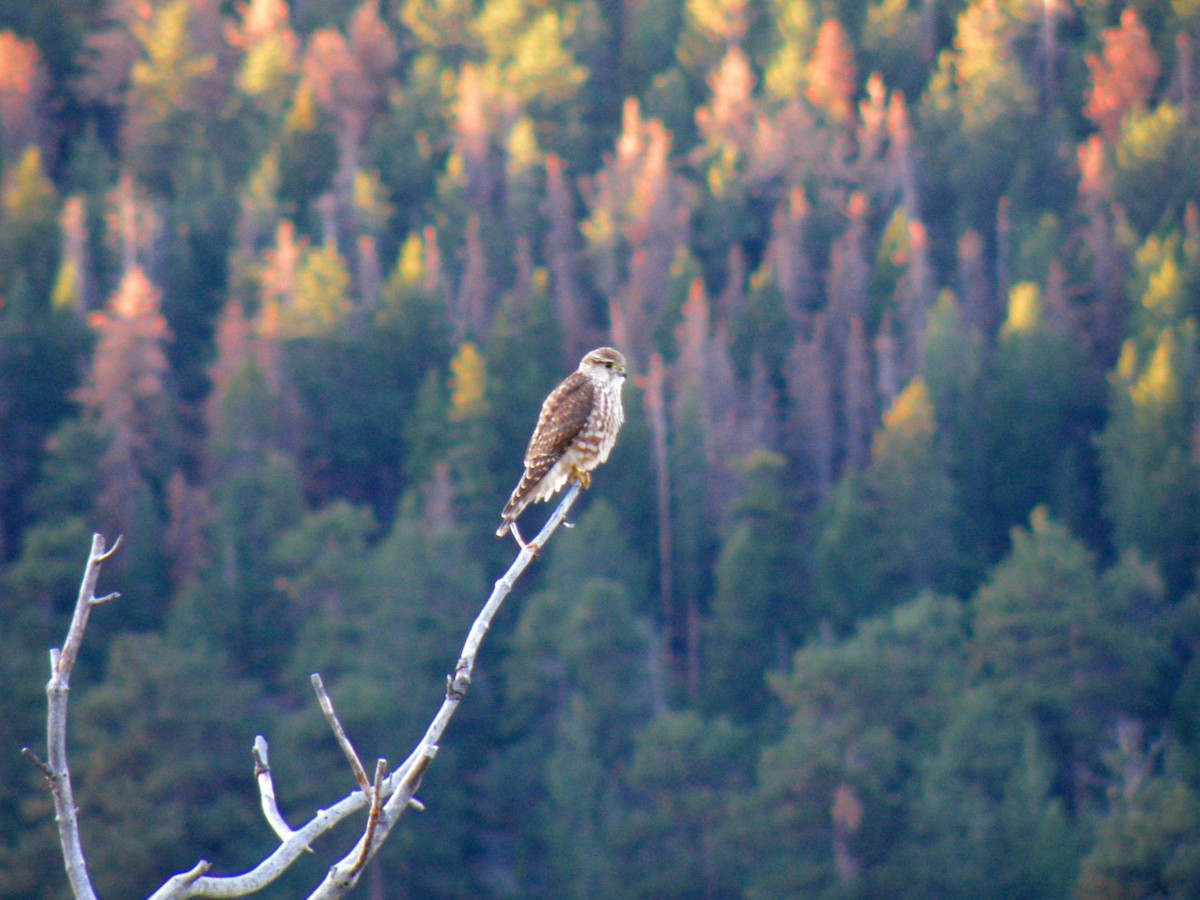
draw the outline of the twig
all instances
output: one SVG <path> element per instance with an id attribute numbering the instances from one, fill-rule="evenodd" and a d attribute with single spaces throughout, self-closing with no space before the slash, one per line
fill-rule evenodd
<path id="1" fill-rule="evenodd" d="M 362 851 L 353 870 L 356 873 L 362 870 L 369 858 L 370 851 L 373 846 L 375 833 L 380 817 L 383 801 L 382 785 L 387 773 L 387 760 L 380 758 L 377 762 L 375 777 L 373 784 L 367 825 L 362 843 Z"/>
<path id="2" fill-rule="evenodd" d="M 251 871 L 238 875 L 218 877 L 206 876 L 208 863 L 202 862 L 188 872 L 171 877 L 149 900 L 182 900 L 193 897 L 238 897 L 263 889 L 291 866 L 314 840 L 360 809 L 370 806 L 373 798 L 388 797 L 375 816 L 374 830 L 369 815 L 367 828 L 353 849 L 331 868 L 323 883 L 310 895 L 310 900 L 344 897 L 357 883 L 365 865 L 371 860 L 407 807 L 422 808 L 414 796 L 438 750 L 438 742 L 470 685 L 476 656 L 494 617 L 516 581 L 567 516 L 582 487 L 574 482 L 535 539 L 524 545 L 506 574 L 495 583 L 494 589 L 470 629 L 453 675 L 448 678 L 446 697 L 421 740 L 400 769 L 385 777 L 377 767 L 377 783 L 353 792 L 328 809 L 321 810 L 301 828 L 292 831 L 276 850 Z M 263 754 L 263 773 L 256 769 L 261 793 L 264 778 L 270 779 Z"/>
<path id="3" fill-rule="evenodd" d="M 111 558 L 121 544 L 121 536 L 106 550 L 103 535 L 93 534 L 92 544 L 71 622 L 62 649 L 54 648 L 50 650 L 51 676 L 46 688 L 48 700 L 47 729 L 48 761 L 43 762 L 27 748 L 25 754 L 47 778 L 54 801 L 58 830 L 67 874 L 75 900 L 94 900 L 95 894 L 88 874 L 80 838 L 78 822 L 67 756 L 67 717 L 71 674 L 78 656 L 92 608 L 120 596 L 115 592 L 98 599 L 94 595 L 102 564 Z"/>
<path id="4" fill-rule="evenodd" d="M 252 750 L 255 765 L 255 777 L 259 789 L 264 817 L 282 842 L 288 840 L 294 833 L 283 817 L 278 808 L 269 761 L 268 744 L 263 736 L 257 735 Z"/>
<path id="5" fill-rule="evenodd" d="M 422 739 L 402 766 L 389 778 L 384 792 L 393 791 L 384 807 L 374 847 L 361 840 L 351 852 L 331 868 L 326 878 L 310 896 L 308 900 L 329 900 L 345 896 L 357 883 L 362 868 L 354 869 L 364 850 L 370 858 L 394 826 L 416 792 L 437 751 L 441 737 L 469 687 L 477 654 L 494 617 L 516 581 L 566 517 L 580 492 L 581 483 L 574 481 L 557 508 L 535 538 L 522 547 L 517 557 L 504 576 L 495 583 L 492 593 L 472 625 L 462 649 L 454 674 L 448 678 L 445 699 Z"/>
<path id="6" fill-rule="evenodd" d="M 365 794 L 370 795 L 372 788 L 360 759 L 349 740 L 334 710 L 332 702 L 324 686 L 320 674 L 314 673 L 311 677 L 312 684 L 322 710 L 332 730 L 339 745 L 350 764 L 358 784 Z"/>

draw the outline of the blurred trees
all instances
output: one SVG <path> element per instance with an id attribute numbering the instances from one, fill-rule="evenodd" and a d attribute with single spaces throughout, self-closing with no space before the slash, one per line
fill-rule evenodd
<path id="1" fill-rule="evenodd" d="M 307 674 L 320 669 L 363 751 L 396 757 L 424 728 L 469 617 L 513 548 L 489 537 L 545 395 L 590 347 L 611 342 L 631 358 L 622 442 L 496 632 L 469 702 L 423 788 L 430 810 L 398 831 L 372 877 L 407 896 L 1083 896 L 1193 893 L 1200 791 L 1196 574 L 1200 559 L 1200 393 L 1197 327 L 1200 245 L 1195 15 L 1188 5 L 1059 4 L 648 0 L 618 8 L 592 0 L 123 2 L 0 4 L 0 662 L 9 685 L 0 713 L 25 744 L 39 733 L 42 649 L 57 639 L 89 530 L 126 534 L 108 575 L 125 595 L 120 616 L 98 627 L 79 667 L 78 763 L 89 853 L 110 893 L 134 893 L 203 852 L 232 869 L 258 852 L 246 733 L 270 733 L 284 809 L 316 807 L 349 778 L 308 695 Z M 8 753 L 0 763 L 0 895 L 38 897 L 58 884 L 41 787 Z M 325 863 L 320 847 L 280 888 L 296 894 Z"/>

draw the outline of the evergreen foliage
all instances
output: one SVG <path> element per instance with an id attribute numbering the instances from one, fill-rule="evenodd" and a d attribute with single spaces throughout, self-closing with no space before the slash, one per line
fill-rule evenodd
<path id="1" fill-rule="evenodd" d="M 362 752 L 398 760 L 425 728 L 470 618 L 514 547 L 491 536 L 544 396 L 590 347 L 617 345 L 631 361 L 621 442 L 515 604 L 499 619 L 467 704 L 421 790 L 429 811 L 406 819 L 367 877 L 377 895 L 422 897 L 1124 897 L 1196 895 L 1200 847 L 1200 186 L 1195 3 L 1172 4 L 747 0 L 402 0 L 81 2 L 0 2 L 0 684 L 0 896 L 64 896 L 44 786 L 14 751 L 42 733 L 45 650 L 60 639 L 90 531 L 126 538 L 104 577 L 125 596 L 90 636 L 76 674 L 72 753 L 89 861 L 102 894 L 133 897 L 204 855 L 226 872 L 260 859 L 274 841 L 257 812 L 249 751 L 254 732 L 270 736 L 282 808 L 299 816 L 353 785 L 307 687 L 320 670 Z M 320 878 L 329 850 L 320 846 L 279 883 L 279 896 L 300 895 Z"/>

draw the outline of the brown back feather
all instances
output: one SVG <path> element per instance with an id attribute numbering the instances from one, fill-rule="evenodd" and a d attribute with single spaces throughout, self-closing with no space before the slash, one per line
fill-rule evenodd
<path id="1" fill-rule="evenodd" d="M 525 465 L 528 471 L 527 480 L 535 484 L 543 478 L 562 456 L 587 422 L 594 405 L 594 385 L 589 377 L 576 371 L 566 378 L 551 394 L 544 403 L 535 429 L 525 455 Z"/>

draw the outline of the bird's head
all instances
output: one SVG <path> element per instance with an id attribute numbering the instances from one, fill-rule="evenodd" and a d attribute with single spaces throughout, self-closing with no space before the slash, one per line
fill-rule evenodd
<path id="1" fill-rule="evenodd" d="M 580 371 L 595 377 L 617 379 L 623 380 L 626 376 L 626 361 L 624 356 L 617 350 L 607 347 L 602 347 L 588 353 L 582 360 L 579 367 Z"/>

